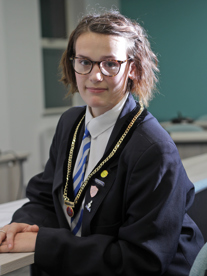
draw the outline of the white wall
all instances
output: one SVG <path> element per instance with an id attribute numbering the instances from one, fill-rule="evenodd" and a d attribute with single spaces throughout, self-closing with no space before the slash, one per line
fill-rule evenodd
<path id="1" fill-rule="evenodd" d="M 3 1 L 0 1 L 0 152 L 9 147 L 10 145 L 10 136 L 11 138 L 10 131 L 10 124 L 8 107 L 7 88 L 7 76 L 6 72 L 7 70 L 7 66 L 5 52 L 5 46 L 6 48 L 5 41 L 5 35 L 4 20 L 3 5 Z"/>
<path id="2" fill-rule="evenodd" d="M 0 0 L 0 150 L 3 151 L 9 150 L 29 152 L 30 156 L 24 166 L 25 182 L 26 184 L 30 177 L 39 172 L 42 168 L 41 160 L 40 137 L 45 130 L 55 127 L 60 116 L 43 116 L 43 85 L 42 62 L 40 42 L 40 29 L 38 0 Z M 98 1 L 92 0 L 83 0 L 79 1 L 69 0 L 73 4 L 69 13 L 73 19 L 73 26 L 75 21 L 77 22 L 78 14 L 85 11 L 86 6 L 93 5 L 98 2 L 102 6 L 109 8 L 113 4 L 118 5 L 118 0 L 113 1 L 107 0 Z"/>
<path id="3" fill-rule="evenodd" d="M 0 75 L 1 79 L 0 86 L 0 116 L 1 114 L 0 125 L 1 132 L 0 139 L 0 147 L 1 151 L 14 150 L 14 151 L 29 152 L 30 156 L 24 166 L 25 182 L 27 182 L 31 176 L 35 174 L 41 170 L 40 149 L 40 134 L 45 128 L 56 125 L 59 116 L 43 117 L 43 87 L 42 64 L 40 42 L 40 28 L 38 8 L 38 0 L 0 0 L 0 19 L 1 23 L 0 32 L 1 37 L 0 42 Z"/>

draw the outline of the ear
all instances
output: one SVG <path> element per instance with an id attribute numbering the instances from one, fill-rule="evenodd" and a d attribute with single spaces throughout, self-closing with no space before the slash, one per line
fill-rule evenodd
<path id="1" fill-rule="evenodd" d="M 129 73 L 128 77 L 132 80 L 135 79 L 135 66 L 134 62 L 131 62 L 129 68 Z"/>

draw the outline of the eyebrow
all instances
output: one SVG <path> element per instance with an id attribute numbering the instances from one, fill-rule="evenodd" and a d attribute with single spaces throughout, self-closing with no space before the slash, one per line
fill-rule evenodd
<path id="1" fill-rule="evenodd" d="M 110 59 L 114 60 L 118 60 L 117 59 L 116 57 L 112 55 L 107 55 L 109 56 L 101 56 L 100 60 Z M 84 58 L 91 60 L 91 58 L 87 56 L 81 55 L 77 55 L 77 57 Z"/>

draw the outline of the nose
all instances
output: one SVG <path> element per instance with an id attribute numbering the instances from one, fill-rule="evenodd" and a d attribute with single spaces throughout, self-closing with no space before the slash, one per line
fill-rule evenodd
<path id="1" fill-rule="evenodd" d="M 98 64 L 97 63 L 95 64 L 94 65 L 91 72 L 90 73 L 90 79 L 93 83 L 98 82 L 103 80 L 103 74 L 102 74 Z"/>

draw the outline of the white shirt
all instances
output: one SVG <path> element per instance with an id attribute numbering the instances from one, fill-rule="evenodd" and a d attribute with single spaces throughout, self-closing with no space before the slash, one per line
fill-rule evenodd
<path id="1" fill-rule="evenodd" d="M 87 126 L 91 136 L 91 144 L 88 162 L 87 167 L 85 172 L 84 181 L 90 173 L 102 157 L 104 153 L 110 136 L 112 132 L 113 128 L 124 105 L 128 97 L 129 92 L 127 92 L 121 101 L 115 106 L 110 110 L 99 116 L 94 118 L 91 114 L 88 105 L 86 109 L 85 126 Z M 70 226 L 71 226 L 71 218 L 67 214 L 63 199 L 63 189 L 61 189 L 60 195 L 60 199 L 65 215 Z M 73 172 L 73 177 L 74 177 L 76 170 L 78 164 L 82 154 L 83 148 L 81 143 L 80 149 L 78 154 Z M 77 236 L 81 236 L 81 228 L 77 235 Z M 83 201 L 82 208 L 84 203 L 84 199 Z"/>
<path id="2" fill-rule="evenodd" d="M 91 136 L 91 142 L 90 153 L 84 179 L 84 181 L 102 157 L 104 153 L 110 136 L 112 132 L 114 126 L 123 107 L 128 96 L 128 92 L 126 94 L 122 100 L 115 106 L 110 110 L 99 116 L 94 118 L 91 114 L 90 111 L 89 107 L 87 106 L 86 112 L 85 123 L 85 127 L 87 126 Z M 83 150 L 81 145 L 77 158 L 73 173 L 73 177 L 74 176 L 74 172 L 76 172 L 76 167 L 79 162 L 81 158 L 82 152 Z"/>

